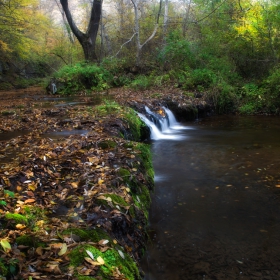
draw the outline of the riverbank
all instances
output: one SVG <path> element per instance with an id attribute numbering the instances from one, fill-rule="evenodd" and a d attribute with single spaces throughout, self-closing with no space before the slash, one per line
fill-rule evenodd
<path id="1" fill-rule="evenodd" d="M 40 87 L 10 92 L 1 92 L 1 125 L 0 129 L 1 171 L 0 177 L 1 193 L 1 225 L 2 229 L 0 242 L 2 251 L 0 269 L 2 279 L 39 279 L 43 278 L 52 279 L 141 279 L 138 262 L 145 249 L 147 238 L 146 230 L 150 200 L 150 192 L 153 188 L 153 173 L 149 146 L 140 142 L 150 137 L 148 131 L 131 107 L 141 111 L 145 105 L 158 109 L 161 102 L 177 108 L 177 116 L 188 113 L 191 119 L 201 112 L 199 108 L 211 108 L 201 99 L 166 90 L 160 93 L 154 92 L 134 92 L 119 89 L 111 92 L 89 96 L 63 97 L 46 95 Z"/>

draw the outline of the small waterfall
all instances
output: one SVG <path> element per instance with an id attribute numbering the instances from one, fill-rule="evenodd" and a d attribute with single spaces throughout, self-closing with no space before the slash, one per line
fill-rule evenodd
<path id="1" fill-rule="evenodd" d="M 168 139 L 175 140 L 180 140 L 185 137 L 180 135 L 176 134 L 176 130 L 179 130 L 186 129 L 185 127 L 180 125 L 176 120 L 175 117 L 171 111 L 167 108 L 163 107 L 164 111 L 165 109 L 166 116 L 164 117 L 152 111 L 146 106 L 145 105 L 145 109 L 147 113 L 149 118 L 148 118 L 144 115 L 140 113 L 138 113 L 139 117 L 143 120 L 150 129 L 151 133 L 151 139 L 154 140 Z"/>
<path id="2" fill-rule="evenodd" d="M 173 113 L 168 108 L 164 107 L 163 108 L 165 111 L 167 117 L 169 121 L 170 128 L 175 129 L 189 129 L 187 128 L 189 127 L 183 126 L 178 122 L 177 121 Z"/>
<path id="3" fill-rule="evenodd" d="M 174 139 L 176 138 L 172 135 L 167 135 L 163 134 L 155 124 L 154 122 L 150 121 L 147 117 L 140 113 L 138 113 L 138 115 L 145 123 L 150 129 L 151 134 L 150 137 L 152 140 L 169 139 Z"/>

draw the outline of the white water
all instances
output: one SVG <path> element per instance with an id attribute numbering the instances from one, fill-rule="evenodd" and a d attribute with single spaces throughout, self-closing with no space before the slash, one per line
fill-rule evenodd
<path id="1" fill-rule="evenodd" d="M 177 140 L 181 140 L 182 138 L 182 136 L 178 135 L 170 135 L 162 133 L 155 124 L 143 115 L 144 114 L 138 113 L 138 115 L 145 123 L 150 129 L 151 134 L 150 137 L 153 140 L 160 140 L 164 139 Z"/>
<path id="2" fill-rule="evenodd" d="M 163 107 L 166 113 L 167 117 L 169 121 L 169 124 L 171 129 L 179 130 L 186 129 L 191 129 L 191 128 L 184 126 L 183 126 L 178 122 L 177 121 L 173 113 L 168 108 L 164 107 Z"/>
<path id="3" fill-rule="evenodd" d="M 150 128 L 151 134 L 150 138 L 153 140 L 160 140 L 164 139 L 177 140 L 181 140 L 186 137 L 178 134 L 178 130 L 188 129 L 188 127 L 183 126 L 178 123 L 175 118 L 172 112 L 167 108 L 163 107 L 166 113 L 166 117 L 162 117 L 159 115 L 153 112 L 146 106 L 145 105 L 145 109 L 147 113 L 151 116 L 156 123 L 158 123 L 158 126 L 142 114 L 138 113 L 139 116 L 146 124 Z M 159 126 L 161 127 L 159 128 L 157 127 Z"/>

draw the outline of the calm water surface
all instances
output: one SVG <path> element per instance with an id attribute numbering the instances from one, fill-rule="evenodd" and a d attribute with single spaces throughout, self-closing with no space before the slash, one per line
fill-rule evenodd
<path id="1" fill-rule="evenodd" d="M 176 141 L 166 140 L 156 141 L 152 144 L 153 158 L 156 177 L 156 185 L 150 213 L 150 228 L 151 242 L 142 262 L 142 267 L 146 275 L 145 280 L 210 279 L 280 279 L 280 187 L 280 139 L 280 119 L 275 117 L 218 117 L 205 120 L 189 125 L 190 129 L 179 132 L 185 135 L 185 139 Z"/>

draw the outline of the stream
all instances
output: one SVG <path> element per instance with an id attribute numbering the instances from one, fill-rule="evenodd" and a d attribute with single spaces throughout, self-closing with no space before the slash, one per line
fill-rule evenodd
<path id="1" fill-rule="evenodd" d="M 149 232 L 151 239 L 141 265 L 145 273 L 145 280 L 220 279 L 280 279 L 280 140 L 280 122 L 278 117 L 251 117 L 223 116 L 210 118 L 187 124 L 186 129 L 177 129 L 166 134 L 174 137 L 154 138 L 152 145 L 153 161 L 155 172 L 155 190 L 152 197 Z"/>

